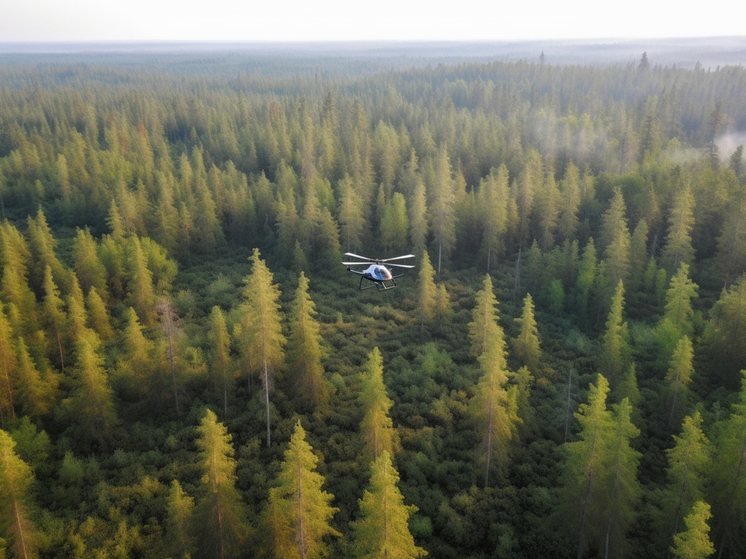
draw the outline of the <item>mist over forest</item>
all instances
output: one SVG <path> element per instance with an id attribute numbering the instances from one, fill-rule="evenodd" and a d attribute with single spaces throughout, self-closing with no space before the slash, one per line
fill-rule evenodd
<path id="1" fill-rule="evenodd" d="M 0 44 L 0 558 L 412 557 L 477 558 L 743 557 L 746 553 L 746 205 L 746 76 L 743 38 L 598 42 L 220 44 L 168 43 Z M 346 252 L 379 259 L 414 254 L 395 289 L 381 290 L 345 270 Z"/>

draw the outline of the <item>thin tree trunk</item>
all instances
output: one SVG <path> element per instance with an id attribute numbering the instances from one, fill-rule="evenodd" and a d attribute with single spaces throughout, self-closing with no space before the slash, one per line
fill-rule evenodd
<path id="1" fill-rule="evenodd" d="M 485 479 L 485 487 L 488 487 L 489 475 L 490 462 L 491 456 L 492 436 L 493 428 L 492 430 L 493 420 L 492 405 L 492 401 L 490 398 L 489 407 L 489 419 L 488 423 L 487 446 L 486 462 Z"/>
<path id="2" fill-rule="evenodd" d="M 514 292 L 517 294 L 520 289 L 520 265 L 521 259 L 522 247 L 519 247 L 519 251 L 517 261 L 516 263 L 515 278 Z"/>
<path id="3" fill-rule="evenodd" d="M 568 441 L 570 421 L 571 411 L 570 413 L 571 395 L 571 389 L 572 371 L 570 368 L 568 376 L 568 386 L 567 395 L 566 412 L 565 429 L 564 438 L 564 442 Z"/>
<path id="4" fill-rule="evenodd" d="M 670 431 L 673 422 L 674 414 L 678 396 L 678 391 L 676 391 L 674 395 L 674 400 L 670 411 L 668 424 L 668 428 Z"/>
<path id="5" fill-rule="evenodd" d="M 579 539 L 577 555 L 577 559 L 582 559 L 582 557 L 584 546 L 585 528 L 588 505 L 592 488 L 593 474 L 593 466 L 591 466 L 588 481 L 588 487 L 584 503 L 579 534 Z"/>
<path id="6" fill-rule="evenodd" d="M 269 368 L 265 359 L 264 364 L 264 374 L 265 396 L 266 417 L 267 439 L 267 447 L 269 448 L 271 445 L 270 418 L 270 412 L 269 389 Z"/>
<path id="7" fill-rule="evenodd" d="M 18 530 L 18 540 L 20 541 L 22 558 L 27 559 L 28 557 L 28 551 L 26 547 L 26 543 L 23 528 L 23 523 L 21 518 L 17 500 L 14 500 L 13 505 L 14 514 L 16 518 L 16 523 Z"/>

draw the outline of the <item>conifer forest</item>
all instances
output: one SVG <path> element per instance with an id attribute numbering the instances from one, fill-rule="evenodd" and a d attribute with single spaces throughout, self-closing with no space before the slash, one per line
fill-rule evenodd
<path id="1" fill-rule="evenodd" d="M 29 559 L 328 558 L 737 558 L 746 556 L 746 80 L 745 67 L 666 67 L 645 55 L 627 63 L 600 67 L 533 60 L 395 64 L 320 56 L 314 60 L 206 52 L 200 54 L 0 55 L 0 557 Z M 359 279 L 342 265 L 346 251 L 379 259 L 412 253 L 414 265 L 392 290 L 358 290 Z"/>

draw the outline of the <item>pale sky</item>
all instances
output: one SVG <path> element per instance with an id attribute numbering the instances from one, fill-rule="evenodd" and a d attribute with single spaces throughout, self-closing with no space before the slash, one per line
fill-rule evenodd
<path id="1" fill-rule="evenodd" d="M 746 36 L 746 11 L 740 1 L 709 0 L 705 1 L 671 0 L 499 0 L 487 1 L 465 0 L 153 0 L 0 0 L 0 42 L 115 41 L 337 41 L 364 40 L 425 41 L 429 40 L 504 41 L 539 39 L 660 38 L 683 37 Z"/>

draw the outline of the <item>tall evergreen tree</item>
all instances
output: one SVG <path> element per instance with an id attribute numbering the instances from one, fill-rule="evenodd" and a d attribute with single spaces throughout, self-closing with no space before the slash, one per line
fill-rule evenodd
<path id="1" fill-rule="evenodd" d="M 398 450 L 399 440 L 397 432 L 394 428 L 389 413 L 393 403 L 386 393 L 386 388 L 383 381 L 383 360 L 378 348 L 374 348 L 368 355 L 368 359 L 363 376 L 359 398 L 363 408 L 363 418 L 361 422 L 361 429 L 365 443 L 365 458 L 369 461 L 376 460 L 384 450 L 392 455 Z"/>
<path id="2" fill-rule="evenodd" d="M 221 394 L 224 410 L 227 414 L 228 408 L 228 394 L 231 386 L 232 376 L 232 364 L 230 354 L 230 338 L 222 311 L 219 306 L 214 306 L 211 313 L 208 337 L 211 343 L 212 357 L 211 361 L 212 365 L 212 373 L 216 386 Z"/>
<path id="3" fill-rule="evenodd" d="M 424 332 L 425 328 L 432 322 L 435 317 L 437 289 L 434 280 L 435 272 L 431 264 L 427 251 L 422 252 L 422 261 L 419 272 L 418 281 L 418 292 L 417 315 L 421 330 Z"/>
<path id="4" fill-rule="evenodd" d="M 631 357 L 629 343 L 629 336 L 627 324 L 623 319 L 624 289 L 621 279 L 617 286 L 606 323 L 606 330 L 603 337 L 600 365 L 601 371 L 609 379 L 612 384 L 618 383 L 631 364 Z"/>
<path id="5" fill-rule="evenodd" d="M 298 421 L 281 465 L 281 469 L 274 486 L 269 490 L 269 501 L 265 515 L 266 527 L 272 542 L 273 556 L 279 559 L 314 559 L 327 556 L 329 552 L 322 538 L 328 536 L 342 536 L 328 524 L 338 510 L 330 505 L 333 495 L 321 489 L 325 479 L 316 470 L 318 459 L 313 453 L 310 445 L 305 439 L 305 432 Z"/>
<path id="6" fill-rule="evenodd" d="M 503 338 L 502 331 L 497 322 L 498 317 L 497 304 L 497 300 L 494 294 L 491 276 L 486 274 L 483 284 L 483 289 L 476 294 L 476 304 L 472 312 L 472 322 L 469 323 L 469 335 L 471 343 L 471 354 L 478 357 L 488 350 L 490 341 L 498 337 Z"/>
<path id="7" fill-rule="evenodd" d="M 642 488 L 636 476 L 642 454 L 630 447 L 630 441 L 638 436 L 640 432 L 631 421 L 632 408 L 628 398 L 624 398 L 621 403 L 614 406 L 607 469 L 606 473 L 608 477 L 602 481 L 606 485 L 608 502 L 606 513 L 608 520 L 605 538 L 604 553 L 605 558 L 626 556 L 625 535 L 634 522 L 638 503 L 642 495 Z"/>
<path id="8" fill-rule="evenodd" d="M 521 317 L 514 319 L 520 326 L 518 337 L 512 340 L 514 351 L 520 362 L 530 370 L 534 375 L 538 372 L 541 353 L 537 324 L 534 315 L 534 307 L 531 295 L 527 294 L 525 298 Z"/>
<path id="9" fill-rule="evenodd" d="M 255 248 L 252 257 L 252 272 L 244 279 L 246 286 L 244 292 L 246 300 L 242 306 L 244 331 L 248 341 L 248 350 L 250 361 L 260 374 L 262 379 L 266 412 L 267 446 L 271 446 L 270 413 L 270 392 L 274 373 L 283 364 L 285 339 L 282 333 L 280 309 L 278 301 L 280 294 L 278 287 L 273 282 L 273 277 L 264 261 L 260 259 L 259 250 Z"/>
<path id="10" fill-rule="evenodd" d="M 13 343 L 13 332 L 10 324 L 4 312 L 2 303 L 0 301 L 0 375 L 0 387 L 0 421 L 4 426 L 6 421 L 15 419 L 16 415 L 14 399 L 14 394 L 16 390 L 16 380 L 15 376 L 16 368 L 16 356 Z"/>
<path id="11" fill-rule="evenodd" d="M 705 501 L 697 501 L 692 507 L 691 511 L 684 519 L 686 530 L 674 536 L 674 544 L 671 550 L 674 556 L 684 559 L 705 559 L 714 553 L 715 549 L 709 537 L 709 533 L 710 529 L 707 522 L 711 517 L 710 507 Z"/>
<path id="12" fill-rule="evenodd" d="M 444 145 L 440 150 L 436 160 L 434 180 L 429 189 L 431 202 L 429 207 L 430 227 L 434 238 L 434 242 L 437 247 L 438 255 L 436 271 L 440 275 L 443 258 L 448 258 L 455 242 L 455 187 L 447 150 Z"/>
<path id="13" fill-rule="evenodd" d="M 675 446 L 667 450 L 668 466 L 667 474 L 668 480 L 668 486 L 665 490 L 661 520 L 661 534 L 666 535 L 669 539 L 679 532 L 683 517 L 697 501 L 703 500 L 706 477 L 711 467 L 711 447 L 701 428 L 702 418 L 699 412 L 695 412 L 693 416 L 687 416 L 683 422 L 681 436 L 674 436 Z"/>
<path id="14" fill-rule="evenodd" d="M 688 386 L 692 381 L 694 352 L 691 342 L 687 336 L 683 336 L 679 341 L 673 353 L 666 379 L 669 383 L 673 396 L 668 422 L 668 428 L 671 429 L 675 416 L 677 404 L 681 401 L 685 401 Z"/>
<path id="15" fill-rule="evenodd" d="M 392 463 L 390 453 L 384 450 L 372 465 L 370 483 L 360 502 L 360 516 L 353 524 L 353 548 L 354 556 L 361 559 L 414 559 L 427 555 L 424 550 L 416 546 L 408 525 L 408 519 L 417 509 L 413 505 L 404 505 L 404 499 L 397 486 L 399 475 Z"/>
<path id="16" fill-rule="evenodd" d="M 482 217 L 483 242 L 487 257 L 487 274 L 491 269 L 493 256 L 500 254 L 502 250 L 503 236 L 507 228 L 507 212 L 509 172 L 503 163 L 498 169 L 492 168 L 487 176 L 481 180 L 479 194 Z"/>
<path id="17" fill-rule="evenodd" d="M 681 262 L 676 273 L 671 279 L 669 288 L 666 292 L 666 301 L 664 317 L 681 335 L 693 336 L 693 328 L 692 319 L 694 314 L 691 301 L 697 297 L 697 291 L 698 287 L 689 277 L 689 267 L 687 263 Z"/>
<path id="18" fill-rule="evenodd" d="M 204 474 L 201 481 L 202 497 L 197 504 L 195 511 L 195 527 L 198 538 L 199 557 L 223 559 L 241 556 L 241 551 L 249 532 L 249 527 L 247 523 L 245 507 L 235 486 L 236 478 L 236 463 L 230 435 L 224 425 L 217 421 L 216 415 L 208 409 L 197 429 L 199 436 L 196 443 L 200 451 L 200 460 Z"/>
<path id="19" fill-rule="evenodd" d="M 615 193 L 610 206 L 603 216 L 603 235 L 604 257 L 606 268 L 607 288 L 612 292 L 620 281 L 626 280 L 629 270 L 630 248 L 631 240 L 627 223 L 625 202 L 620 190 L 616 189 Z"/>
<path id="20" fill-rule="evenodd" d="M 40 541 L 39 535 L 30 519 L 30 492 L 34 477 L 30 466 L 20 459 L 15 450 L 16 443 L 7 432 L 0 430 L 0 488 L 0 532 L 9 540 L 5 541 L 14 557 L 25 559 L 30 559 L 38 557 L 38 549 Z M 0 553 L 5 551 L 0 547 Z"/>
<path id="21" fill-rule="evenodd" d="M 661 263 L 670 275 L 675 274 L 681 262 L 691 266 L 694 260 L 694 251 L 691 240 L 691 233 L 694 223 L 694 198 L 688 185 L 676 194 L 669 219 L 669 225 L 661 257 Z"/>
<path id="22" fill-rule="evenodd" d="M 286 370 L 290 376 L 296 397 L 311 409 L 323 403 L 328 393 L 322 363 L 322 339 L 319 325 L 316 319 L 317 312 L 313 301 L 308 292 L 309 281 L 301 271 L 298 285 L 290 312 L 290 335 L 288 339 L 286 355 Z"/>
<path id="23" fill-rule="evenodd" d="M 575 416 L 581 426 L 578 441 L 565 443 L 567 454 L 563 475 L 563 499 L 565 503 L 566 519 L 572 524 L 578 539 L 577 558 L 581 559 L 589 543 L 594 541 L 601 549 L 600 543 L 608 532 L 608 519 L 604 513 L 607 508 L 607 487 L 603 480 L 608 479 L 608 450 L 613 431 L 613 422 L 611 414 L 606 408 L 606 398 L 609 390 L 608 381 L 599 373 L 596 385 L 589 386 L 588 404 L 581 404 Z"/>
<path id="24" fill-rule="evenodd" d="M 194 499 L 185 493 L 177 480 L 172 481 L 167 498 L 167 512 L 165 546 L 169 556 L 184 559 L 191 557 L 194 550 L 194 538 L 191 526 L 193 519 Z"/>
<path id="25" fill-rule="evenodd" d="M 473 402 L 474 410 L 484 442 L 485 470 L 485 486 L 489 486 L 489 481 L 491 466 L 496 462 L 499 469 L 503 469 L 507 462 L 508 441 L 512 438 L 518 421 L 516 393 L 514 389 L 509 393 L 505 387 L 508 377 L 508 373 L 505 355 L 505 343 L 501 333 L 489 339 L 487 349 L 479 358 L 483 374 L 476 388 L 476 394 Z"/>

